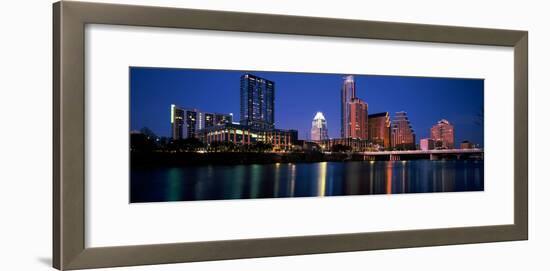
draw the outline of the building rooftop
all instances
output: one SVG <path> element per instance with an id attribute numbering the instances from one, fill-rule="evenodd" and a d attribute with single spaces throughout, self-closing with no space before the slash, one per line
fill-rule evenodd
<path id="1" fill-rule="evenodd" d="M 378 113 L 370 114 L 368 116 L 369 118 L 382 117 L 389 116 L 389 113 L 387 112 L 382 112 Z"/>
<path id="2" fill-rule="evenodd" d="M 314 117 L 314 120 L 320 120 L 318 119 L 322 120 L 325 120 L 325 118 L 322 112 L 319 111 L 319 113 L 318 111 Z"/>

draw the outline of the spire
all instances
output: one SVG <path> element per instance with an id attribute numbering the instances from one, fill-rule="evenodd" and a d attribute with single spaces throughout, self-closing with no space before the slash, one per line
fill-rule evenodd
<path id="1" fill-rule="evenodd" d="M 352 75 L 347 75 L 342 78 L 346 81 L 344 82 L 354 82 L 354 76 Z"/>
<path id="2" fill-rule="evenodd" d="M 314 117 L 314 120 L 325 120 L 325 118 L 322 112 L 319 111 L 319 113 L 318 111 Z"/>

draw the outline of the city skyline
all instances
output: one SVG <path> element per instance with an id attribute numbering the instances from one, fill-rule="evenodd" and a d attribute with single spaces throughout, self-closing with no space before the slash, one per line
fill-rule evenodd
<path id="1" fill-rule="evenodd" d="M 397 111 L 406 111 L 416 136 L 415 144 L 422 138 L 430 137 L 430 128 L 441 119 L 449 119 L 456 127 L 456 143 L 466 140 L 483 146 L 482 110 L 483 106 L 483 79 L 461 79 L 363 75 L 353 75 L 353 97 L 368 104 L 370 113 L 389 112 L 392 119 Z M 229 113 L 234 113 L 234 121 L 241 120 L 242 107 L 239 113 L 239 88 L 242 92 L 243 77 L 246 71 L 168 69 L 164 68 L 130 68 L 131 104 L 131 130 L 138 130 L 144 127 L 148 127 L 160 136 L 170 136 L 170 126 L 166 124 L 171 112 L 166 112 L 167 105 L 159 106 L 164 103 L 180 105 L 184 107 L 198 108 L 202 111 Z M 323 112 L 328 122 L 329 138 L 339 138 L 341 134 L 340 124 L 342 79 L 344 75 L 338 74 L 289 73 L 281 72 L 263 72 L 253 71 L 252 74 L 277 85 L 274 107 L 269 110 L 274 111 L 275 126 L 280 129 L 298 129 L 300 139 L 308 139 L 311 127 L 311 115 L 318 111 Z"/>

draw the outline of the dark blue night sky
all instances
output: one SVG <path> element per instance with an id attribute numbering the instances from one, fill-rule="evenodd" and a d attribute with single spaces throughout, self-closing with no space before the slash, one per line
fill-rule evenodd
<path id="1" fill-rule="evenodd" d="M 130 67 L 130 123 L 132 131 L 147 127 L 160 136 L 170 136 L 170 104 L 195 108 L 205 111 L 234 114 L 234 121 L 239 121 L 239 111 L 240 77 L 243 73 L 248 72 L 275 82 L 275 127 L 282 129 L 298 129 L 300 139 L 308 139 L 312 120 L 317 111 L 322 111 L 326 117 L 330 138 L 337 138 L 340 134 L 340 91 L 344 74 L 318 74 L 271 72 L 209 70 L 153 68 L 144 68 Z M 467 140 L 483 146 L 483 126 L 482 122 L 484 98 L 483 94 L 484 84 L 482 79 L 463 79 L 362 75 L 355 75 L 358 97 L 368 103 L 369 114 L 388 111 L 392 117 L 396 111 L 406 111 L 417 136 L 417 144 L 421 138 L 429 137 L 429 129 L 440 119 L 448 119 L 455 127 L 455 143 Z"/>

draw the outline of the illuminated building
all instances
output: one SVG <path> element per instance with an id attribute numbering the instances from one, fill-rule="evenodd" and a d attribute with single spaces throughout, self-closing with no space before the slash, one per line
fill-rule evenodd
<path id="1" fill-rule="evenodd" d="M 270 144 L 273 151 L 291 150 L 293 142 L 298 141 L 298 130 L 287 130 L 275 129 L 274 124 L 274 114 L 275 82 L 249 74 L 244 74 L 241 76 L 240 89 L 240 112 L 241 118 L 239 123 L 235 123 L 231 120 L 217 125 L 209 126 L 202 128 L 197 132 L 199 139 L 208 146 L 215 142 L 227 142 L 242 146 L 250 145 L 259 142 Z"/>
<path id="2" fill-rule="evenodd" d="M 391 125 L 390 116 L 388 112 L 379 113 L 368 115 L 368 138 L 371 143 L 378 145 L 386 149 L 391 148 Z"/>
<path id="3" fill-rule="evenodd" d="M 327 123 L 324 116 L 322 112 L 317 112 L 312 122 L 311 135 L 311 140 L 316 141 L 325 140 L 329 138 L 328 136 L 328 132 Z"/>
<path id="4" fill-rule="evenodd" d="M 209 113 L 208 113 L 204 113 L 204 126 L 202 127 L 209 127 L 219 125 L 221 125 L 232 122 L 232 114 Z"/>
<path id="5" fill-rule="evenodd" d="M 249 74 L 245 74 L 241 76 L 240 89 L 240 124 L 252 127 L 256 129 L 274 129 L 274 118 L 275 114 L 274 110 L 275 82 Z"/>
<path id="6" fill-rule="evenodd" d="M 344 80 L 341 91 L 341 138 L 351 138 L 368 139 L 368 105 L 356 96 L 356 84 L 352 75 L 348 75 L 343 78 Z"/>
<path id="7" fill-rule="evenodd" d="M 444 149 L 454 149 L 454 128 L 452 124 L 448 121 L 444 119 L 442 119 L 435 125 L 431 129 L 431 138 L 435 141 L 437 146 Z"/>
<path id="8" fill-rule="evenodd" d="M 435 144 L 433 139 L 429 138 L 424 138 L 420 140 L 420 149 L 425 151 L 426 150 L 433 150 L 435 148 Z"/>
<path id="9" fill-rule="evenodd" d="M 223 125 L 232 122 L 233 114 L 227 114 L 204 112 L 197 109 L 180 107 L 173 104 L 171 106 L 171 124 L 172 134 L 171 132 L 172 139 L 177 140 L 191 137 L 195 137 L 198 131 L 205 128 Z"/>
<path id="10" fill-rule="evenodd" d="M 199 131 L 198 136 L 199 140 L 208 145 L 214 142 L 230 142 L 236 145 L 247 145 L 259 142 L 271 144 L 274 150 L 290 150 L 292 146 L 292 138 L 294 134 L 293 130 L 267 129 L 258 129 L 251 126 L 236 124 L 227 124 L 223 125 L 208 127 Z"/>
<path id="11" fill-rule="evenodd" d="M 351 137 L 351 105 L 352 99 L 356 98 L 356 86 L 353 75 L 348 75 L 343 78 L 344 80 L 341 90 L 341 137 L 346 138 Z"/>
<path id="12" fill-rule="evenodd" d="M 368 106 L 365 102 L 358 98 L 353 98 L 349 104 L 350 110 L 350 117 L 349 130 L 350 132 L 349 137 L 353 138 L 364 139 L 368 139 Z"/>
<path id="13" fill-rule="evenodd" d="M 391 144 L 393 148 L 402 149 L 416 149 L 415 142 L 415 133 L 411 125 L 406 112 L 400 111 L 402 112 L 396 112 L 394 117 L 392 121 L 392 135 Z"/>
<path id="14" fill-rule="evenodd" d="M 171 107 L 171 137 L 176 140 L 179 139 L 183 138 L 184 115 L 184 111 L 180 108 L 176 107 L 176 105 L 172 104 Z"/>

